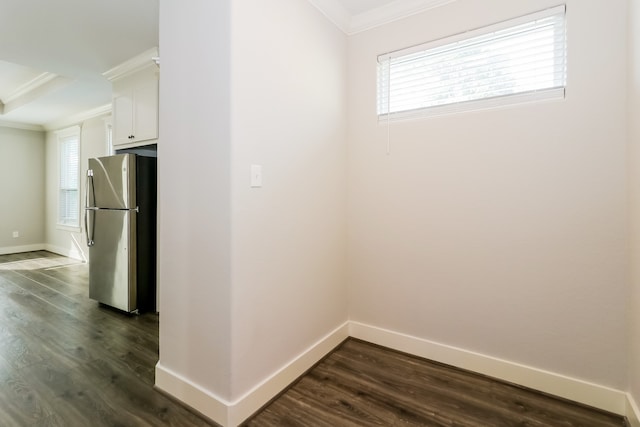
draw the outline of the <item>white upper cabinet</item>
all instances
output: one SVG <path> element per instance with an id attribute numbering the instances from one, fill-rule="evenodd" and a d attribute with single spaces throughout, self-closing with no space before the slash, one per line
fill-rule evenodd
<path id="1" fill-rule="evenodd" d="M 114 89 L 122 84 L 114 82 L 113 110 L 113 145 L 118 145 L 137 143 L 157 139 L 158 135 L 158 80 L 151 80 L 138 83 L 131 86 L 127 85 L 119 90 Z"/>
<path id="2" fill-rule="evenodd" d="M 113 146 L 119 148 L 125 148 L 157 143 L 158 135 L 158 93 L 159 69 L 151 58 L 158 55 L 156 50 L 154 56 L 151 50 L 104 74 L 113 83 Z"/>

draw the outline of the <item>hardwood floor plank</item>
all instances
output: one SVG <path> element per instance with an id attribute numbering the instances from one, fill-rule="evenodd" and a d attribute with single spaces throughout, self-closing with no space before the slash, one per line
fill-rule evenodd
<path id="1" fill-rule="evenodd" d="M 348 384 L 364 385 L 369 392 L 368 398 L 375 401 L 378 406 L 389 406 L 390 411 L 398 413 L 408 422 L 421 425 L 431 419 L 441 419 L 441 413 L 445 413 L 445 419 L 464 424 L 472 423 L 482 419 L 495 425 L 508 425 L 517 421 L 522 416 L 504 407 L 506 403 L 504 399 L 492 399 L 489 388 L 491 384 L 463 374 L 456 370 L 427 371 L 422 365 L 411 358 L 398 355 L 398 359 L 390 359 L 382 349 L 375 348 L 363 359 L 360 354 L 350 354 L 350 347 L 346 344 L 344 352 L 336 353 L 336 362 L 332 369 L 344 375 L 341 381 Z M 366 372 L 372 366 L 376 367 L 375 374 L 358 381 L 361 372 Z M 397 392 L 399 387 L 412 392 L 405 394 Z M 421 405 L 411 405 L 414 400 L 420 400 Z M 403 382 L 399 383 L 397 378 L 403 378 Z"/>
<path id="2" fill-rule="evenodd" d="M 88 265 L 43 251 L 0 256 L 0 427 L 47 426 L 211 426 L 215 425 L 153 389 L 156 365 L 158 358 L 158 315 L 150 312 L 136 317 L 88 300 Z"/>
<path id="3" fill-rule="evenodd" d="M 104 388 L 106 384 L 93 381 L 92 377 L 77 374 L 77 370 L 61 369 L 55 365 L 45 363 L 30 367 L 29 371 L 22 374 L 32 383 L 37 384 L 39 389 L 50 391 L 50 397 L 55 403 L 56 408 L 64 410 L 67 414 L 66 418 L 78 419 L 77 418 L 90 420 L 92 425 L 154 425 L 151 423 L 139 423 L 139 417 L 135 412 L 131 414 L 127 409 L 131 405 L 121 406 L 117 402 L 104 398 Z M 122 389 L 119 394 L 124 394 Z M 126 390 L 127 395 L 130 390 Z"/>
<path id="4" fill-rule="evenodd" d="M 27 329 L 44 343 L 51 339 L 55 341 L 49 344 L 52 349 L 69 357 L 78 358 L 80 362 L 91 359 L 96 357 L 93 350 L 98 349 L 98 354 L 103 351 L 110 351 L 137 373 L 143 374 L 150 384 L 153 380 L 153 367 L 157 359 L 157 339 L 152 343 L 150 338 L 139 333 L 122 327 L 121 322 L 108 316 L 97 316 L 87 323 L 86 312 L 94 312 L 97 307 L 77 308 L 72 309 L 74 316 L 69 313 L 70 307 L 57 304 L 57 299 L 47 290 L 43 291 L 36 284 L 25 278 L 18 276 L 8 280 L 24 289 L 28 289 L 32 292 L 27 294 L 19 292 L 19 297 L 13 295 L 14 301 L 17 297 L 21 302 L 23 311 L 33 310 L 53 321 L 40 325 L 40 329 L 34 331 L 34 325 L 27 326 Z M 72 344 L 66 344 L 66 338 L 70 335 L 75 338 Z M 98 322 L 100 326 L 90 327 L 85 326 Z M 121 313 L 117 314 L 121 317 L 128 315 Z M 60 335 L 60 330 L 64 330 L 64 335 Z"/>
<path id="5" fill-rule="evenodd" d="M 375 426 L 456 426 L 475 427 L 498 426 L 544 426 L 621 427 L 625 425 L 624 418 L 480 375 L 394 351 L 353 339 L 349 339 L 300 379 L 289 389 L 244 424 L 251 427 L 283 425 L 298 426 L 332 425 Z"/>
<path id="6" fill-rule="evenodd" d="M 46 360 L 44 355 L 32 344 L 30 339 L 26 339 L 20 335 L 12 335 L 1 339 L 0 340 L 0 356 L 6 360 L 10 360 L 13 369 L 20 369 Z"/>
<path id="7" fill-rule="evenodd" d="M 42 419 L 47 418 L 56 411 L 50 404 L 50 400 L 42 395 L 42 391 L 24 379 L 18 370 L 16 370 L 5 361 L 4 358 L 0 357 L 0 405 L 0 425 L 5 426 L 24 426 L 31 425 Z"/>
<path id="8" fill-rule="evenodd" d="M 300 386 L 284 399 L 285 406 L 279 410 L 295 407 L 298 412 L 289 412 L 288 417 L 298 416 L 298 422 L 307 418 L 322 407 L 330 409 L 330 415 L 317 414 L 316 419 L 321 420 L 326 419 L 332 425 L 339 421 L 346 425 L 362 425 L 381 426 L 385 425 L 381 408 L 374 408 L 367 405 L 362 405 L 362 401 L 350 397 L 351 393 L 336 387 L 331 386 L 309 375 L 300 380 Z M 279 408 L 275 407 L 270 409 L 277 413 Z"/>

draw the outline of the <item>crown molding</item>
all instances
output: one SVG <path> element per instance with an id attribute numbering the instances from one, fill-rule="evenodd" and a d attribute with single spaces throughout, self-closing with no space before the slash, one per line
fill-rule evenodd
<path id="1" fill-rule="evenodd" d="M 352 17 L 339 0 L 307 0 L 348 36 L 364 31 L 401 19 L 454 2 L 455 0 L 396 0 L 385 5 L 353 16 Z"/>
<path id="2" fill-rule="evenodd" d="M 3 101 L 5 105 L 17 100 L 25 96 L 31 92 L 44 85 L 52 81 L 58 77 L 57 75 L 49 72 L 44 72 L 39 75 L 33 79 L 25 83 L 18 87 L 7 97 Z"/>
<path id="3" fill-rule="evenodd" d="M 457 0 L 396 0 L 391 3 L 354 16 L 352 17 L 349 28 L 349 35 L 357 33 L 417 14 L 432 9 L 451 3 Z"/>
<path id="4" fill-rule="evenodd" d="M 89 110 L 79 113 L 64 119 L 48 123 L 42 126 L 42 129 L 48 131 L 53 131 L 57 130 L 81 123 L 87 120 L 110 114 L 112 111 L 112 104 L 105 104 L 105 105 Z"/>
<path id="5" fill-rule="evenodd" d="M 44 126 L 25 123 L 14 122 L 2 120 L 0 120 L 0 127 L 8 128 L 12 128 L 26 130 L 43 132 L 45 130 Z"/>
<path id="6" fill-rule="evenodd" d="M 159 57 L 158 48 L 154 47 L 130 59 L 103 73 L 104 77 L 111 81 L 127 76 L 143 69 L 152 64 L 159 65 Z"/>
<path id="7" fill-rule="evenodd" d="M 7 97 L 2 104 L 0 114 L 6 114 L 13 110 L 17 109 L 47 94 L 57 90 L 71 83 L 74 80 L 51 73 L 46 72 L 41 74 L 37 77 L 26 83 L 20 86 Z"/>
<path id="8" fill-rule="evenodd" d="M 350 27 L 351 17 L 349 13 L 339 0 L 307 0 L 315 7 L 328 19 L 341 30 L 348 35 Z"/>

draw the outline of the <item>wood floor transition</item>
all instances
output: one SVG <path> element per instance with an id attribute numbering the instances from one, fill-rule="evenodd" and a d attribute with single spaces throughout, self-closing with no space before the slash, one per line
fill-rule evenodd
<path id="1" fill-rule="evenodd" d="M 158 315 L 130 316 L 88 300 L 88 265 L 43 251 L 0 256 L 0 427 L 46 426 L 215 426 L 154 389 L 154 367 L 158 359 Z M 247 422 L 246 426 L 546 426 L 625 426 L 623 418 L 508 384 L 356 340 L 349 339 Z"/>

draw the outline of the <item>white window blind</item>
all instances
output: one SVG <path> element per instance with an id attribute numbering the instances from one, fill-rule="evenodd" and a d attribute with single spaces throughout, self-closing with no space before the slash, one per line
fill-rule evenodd
<path id="1" fill-rule="evenodd" d="M 566 84 L 566 42 L 565 5 L 433 42 L 379 56 L 378 63 L 377 111 L 380 118 L 402 118 L 415 115 L 429 115 L 494 106 L 545 98 L 563 98 Z"/>
<path id="2" fill-rule="evenodd" d="M 59 189 L 58 212 L 58 224 L 64 226 L 79 227 L 79 195 L 80 191 L 79 182 L 79 132 L 70 131 L 72 132 L 58 135 L 59 145 Z"/>

